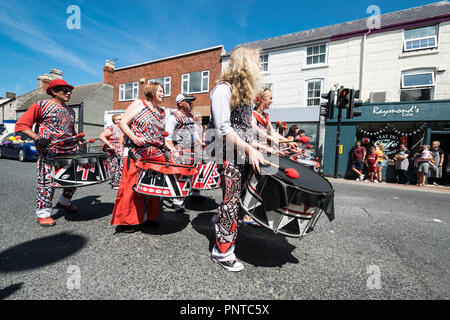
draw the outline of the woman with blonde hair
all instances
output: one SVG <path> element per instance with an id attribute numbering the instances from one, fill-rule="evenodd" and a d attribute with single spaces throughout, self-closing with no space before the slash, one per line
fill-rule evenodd
<path id="1" fill-rule="evenodd" d="M 165 110 L 159 107 L 164 98 L 164 88 L 158 83 L 149 83 L 144 88 L 144 93 L 145 99 L 136 99 L 126 110 L 119 125 L 125 135 L 125 144 L 128 148 L 128 155 L 124 161 L 121 183 L 118 192 L 113 211 L 111 225 L 118 225 L 119 231 L 126 232 L 134 232 L 137 226 L 144 223 L 155 228 L 158 224 L 156 221 L 159 214 L 159 200 L 153 197 L 149 197 L 133 191 L 132 187 L 136 182 L 140 169 L 136 166 L 136 162 L 143 159 L 160 160 L 164 162 L 165 158 L 163 153 L 164 143 L 163 133 L 165 129 Z"/>
<path id="2" fill-rule="evenodd" d="M 108 160 L 108 165 L 111 177 L 111 185 L 113 189 L 118 189 L 120 184 L 123 165 L 123 150 L 124 152 L 123 144 L 124 136 L 119 126 L 119 122 L 121 121 L 121 114 L 114 114 L 112 117 L 113 124 L 106 127 L 104 131 L 99 135 L 99 139 L 104 143 L 103 150 L 109 155 Z"/>
<path id="3" fill-rule="evenodd" d="M 444 161 L 444 152 L 440 147 L 440 142 L 438 141 L 433 141 L 431 144 L 431 149 L 430 151 L 433 158 L 434 165 L 430 166 L 428 177 L 428 181 L 429 183 L 437 186 L 439 181 L 442 177 L 443 170 L 442 169 Z"/>
<path id="4" fill-rule="evenodd" d="M 216 159 L 221 177 L 221 184 L 223 195 L 223 201 L 218 208 L 215 225 L 215 243 L 210 257 L 228 271 L 241 271 L 245 266 L 236 259 L 234 252 L 238 226 L 239 198 L 243 185 L 250 169 L 260 172 L 259 166 L 264 163 L 264 156 L 253 146 L 257 144 L 253 139 L 251 102 L 256 93 L 257 82 L 259 78 L 261 67 L 259 59 L 259 50 L 245 47 L 241 47 L 233 53 L 223 74 L 210 94 L 211 104 L 211 112 L 210 129 L 215 129 L 216 136 L 221 136 L 223 140 L 223 146 L 225 150 L 228 143 L 233 149 L 233 159 Z M 236 152 L 241 149 L 245 152 Z"/>
<path id="5" fill-rule="evenodd" d="M 387 159 L 387 157 L 384 153 L 384 150 L 385 146 L 383 143 L 379 143 L 376 147 L 376 152 L 378 155 L 377 163 L 378 169 L 377 177 L 379 182 L 381 183 L 382 181 L 382 172 L 383 164 L 384 164 L 383 160 Z"/>

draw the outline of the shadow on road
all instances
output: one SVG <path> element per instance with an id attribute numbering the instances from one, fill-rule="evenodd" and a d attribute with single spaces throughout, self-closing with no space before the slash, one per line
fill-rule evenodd
<path id="1" fill-rule="evenodd" d="M 22 281 L 21 283 L 13 284 L 3 289 L 0 289 L 0 300 L 4 300 L 5 299 L 16 292 L 17 291 L 21 289 L 24 283 Z"/>
<path id="2" fill-rule="evenodd" d="M 98 195 L 94 196 L 89 196 L 79 199 L 73 201 L 72 203 L 78 208 L 78 212 L 74 213 L 68 213 L 63 209 L 59 209 L 52 217 L 56 220 L 64 216 L 67 221 L 88 221 L 102 218 L 111 214 L 114 207 L 114 203 L 106 202 L 105 204 L 97 199 L 101 196 Z"/>
<path id="3" fill-rule="evenodd" d="M 82 249 L 85 245 L 87 241 L 85 237 L 78 235 L 63 233 L 60 234 L 33 240 L 17 245 L 0 253 L 0 273 L 4 273 L 22 271 L 37 268 L 57 262 L 69 256 Z"/>
<path id="4" fill-rule="evenodd" d="M 207 197 L 201 196 L 190 196 L 185 199 L 185 208 L 189 210 L 195 211 L 199 211 L 203 212 L 208 211 L 215 210 L 218 208 L 219 204 L 217 204 L 215 200 Z"/>
<path id="5" fill-rule="evenodd" d="M 142 228 L 142 233 L 157 235 L 163 235 L 175 233 L 179 232 L 186 228 L 190 221 L 189 215 L 183 213 L 179 213 L 169 209 L 165 210 L 161 209 L 161 211 L 158 219 L 159 225 L 157 228 L 145 227 Z"/>
<path id="6" fill-rule="evenodd" d="M 290 244 L 284 236 L 276 235 L 270 230 L 263 227 L 256 228 L 251 226 L 244 225 L 240 225 L 238 231 L 237 242 L 235 252 L 237 258 L 256 267 L 280 267 L 287 263 L 296 263 L 300 262 L 291 254 L 296 247 Z M 207 237 L 209 241 L 209 251 L 212 250 L 215 240 L 214 224 L 211 220 L 216 212 L 205 212 L 198 215 L 191 223 L 194 230 Z"/>

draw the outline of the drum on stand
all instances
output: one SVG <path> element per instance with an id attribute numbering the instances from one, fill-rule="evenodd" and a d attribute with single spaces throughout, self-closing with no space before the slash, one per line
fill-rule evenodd
<path id="1" fill-rule="evenodd" d="M 192 165 L 178 164 L 170 162 L 155 161 L 149 160 L 138 160 L 135 165 L 141 169 L 137 182 L 133 187 L 134 191 L 145 195 L 163 198 L 181 198 L 189 196 L 192 192 L 192 186 L 193 176 L 197 173 L 197 169 Z"/>
<path id="2" fill-rule="evenodd" d="M 107 160 L 108 156 L 103 153 L 82 153 L 80 154 L 53 156 L 50 161 L 52 169 L 51 174 L 53 180 L 52 184 L 55 188 L 78 187 L 89 186 L 94 184 L 103 183 L 111 178 L 108 168 Z"/>
<path id="3" fill-rule="evenodd" d="M 324 178 L 313 170 L 286 157 L 275 158 L 271 157 L 269 161 L 279 164 L 280 168 L 273 174 L 274 168 L 262 166 L 260 175 L 251 172 L 245 188 L 240 198 L 240 204 L 244 211 L 260 224 L 276 233 L 291 237 L 302 237 L 313 230 L 323 211 L 331 222 L 334 218 L 334 191 L 331 184 Z M 298 173 L 298 178 L 294 179 L 287 176 L 283 169 L 294 168 Z"/>

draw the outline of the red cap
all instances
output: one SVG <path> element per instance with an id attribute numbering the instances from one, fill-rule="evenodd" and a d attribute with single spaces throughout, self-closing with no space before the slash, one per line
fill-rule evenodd
<path id="1" fill-rule="evenodd" d="M 50 91 L 50 89 L 54 88 L 55 87 L 59 87 L 63 86 L 64 87 L 68 87 L 72 89 L 72 91 L 74 87 L 68 84 L 65 80 L 61 79 L 55 79 L 50 82 L 48 87 L 46 90 L 46 91 L 48 95 L 52 95 Z"/>

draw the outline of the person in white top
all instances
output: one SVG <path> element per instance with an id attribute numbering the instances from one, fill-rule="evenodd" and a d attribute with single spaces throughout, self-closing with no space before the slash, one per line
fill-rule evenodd
<path id="1" fill-rule="evenodd" d="M 248 172 L 251 168 L 260 173 L 260 164 L 264 164 L 264 157 L 255 147 L 253 137 L 254 133 L 251 125 L 252 115 L 251 102 L 255 95 L 261 68 L 259 59 L 260 53 L 256 49 L 241 47 L 230 56 L 229 64 L 210 95 L 211 103 L 211 117 L 209 127 L 216 130 L 216 136 L 222 137 L 223 143 L 219 140 L 214 142 L 220 144 L 227 150 L 232 150 L 232 158 L 228 157 L 225 161 L 216 158 L 221 176 L 223 197 L 223 202 L 219 205 L 215 225 L 215 231 L 216 241 L 211 253 L 211 258 L 227 270 L 236 272 L 244 269 L 244 265 L 238 261 L 234 253 L 235 244 L 237 239 L 239 204 L 239 197 Z"/>

